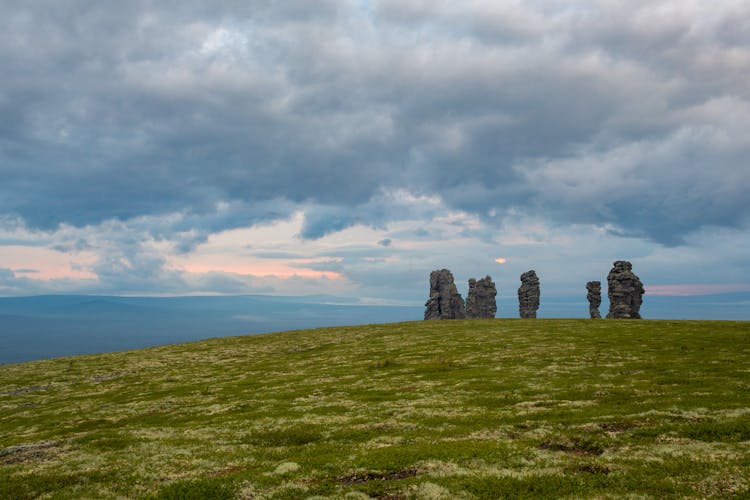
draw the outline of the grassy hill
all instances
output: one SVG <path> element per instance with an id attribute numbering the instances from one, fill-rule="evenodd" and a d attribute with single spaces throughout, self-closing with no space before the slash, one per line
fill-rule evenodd
<path id="1" fill-rule="evenodd" d="M 750 497 L 750 322 L 537 320 L 481 320 L 448 322 L 421 322 L 313 330 L 220 339 L 127 352 L 66 358 L 0 367 L 0 498 L 108 498 L 115 497 L 202 498 L 304 498 L 309 496 L 403 498 L 594 497 Z"/>

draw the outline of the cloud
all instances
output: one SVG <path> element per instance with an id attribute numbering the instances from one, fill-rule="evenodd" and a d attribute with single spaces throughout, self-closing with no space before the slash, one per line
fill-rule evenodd
<path id="1" fill-rule="evenodd" d="M 613 235 L 607 227 L 591 225 L 558 226 L 545 219 L 517 214 L 505 217 L 496 227 L 468 213 L 451 212 L 447 206 L 430 198 L 434 215 L 426 219 L 422 212 L 413 218 L 404 217 L 384 228 L 358 224 L 311 241 L 299 237 L 306 218 L 301 211 L 284 220 L 214 233 L 185 254 L 167 240 L 160 240 L 122 224 L 109 223 L 83 228 L 66 227 L 51 233 L 34 233 L 52 242 L 83 241 L 65 253 L 44 249 L 37 251 L 54 252 L 60 262 L 57 277 L 46 278 L 40 274 L 25 275 L 9 270 L 3 273 L 1 295 L 24 295 L 40 293 L 72 293 L 146 295 L 225 294 L 263 293 L 281 295 L 327 294 L 376 302 L 422 305 L 430 270 L 448 267 L 453 271 L 460 292 L 466 293 L 466 280 L 490 274 L 498 285 L 502 297 L 514 297 L 520 273 L 534 268 L 541 278 L 543 297 L 578 296 L 584 301 L 586 280 L 605 280 L 613 261 L 627 258 L 647 287 L 679 287 L 683 284 L 721 286 L 730 291 L 749 281 L 744 250 L 749 243 L 747 234 L 727 229 L 707 229 L 693 235 L 685 246 L 673 247 L 655 246 L 645 240 Z M 14 263 L 16 269 L 37 260 L 21 247 L 18 254 L 10 254 L 7 247 L 0 247 L 0 260 Z M 377 242 L 387 239 L 397 240 L 399 245 L 383 246 Z M 498 267 L 496 254 L 504 255 L 507 263 Z M 425 224 L 430 227 L 429 233 L 422 230 Z"/>
<path id="2" fill-rule="evenodd" d="M 700 296 L 721 294 L 750 291 L 750 284 L 682 284 L 678 285 L 651 285 L 646 288 L 646 293 L 650 295 L 677 296 Z"/>
<path id="3" fill-rule="evenodd" d="M 412 259 L 410 247 L 437 254 L 431 262 L 460 260 L 456 249 L 476 248 L 465 257 L 477 264 L 502 252 L 515 265 L 517 255 L 505 249 L 524 244 L 544 266 L 551 246 L 578 248 L 593 240 L 607 256 L 614 241 L 623 253 L 662 255 L 653 248 L 670 247 L 677 256 L 684 247 L 727 254 L 697 242 L 712 230 L 746 231 L 750 224 L 749 188 L 750 58 L 749 6 L 736 2 L 525 2 L 388 0 L 301 2 L 213 2 L 210 7 L 191 1 L 169 6 L 146 3 L 92 4 L 76 0 L 61 14 L 47 1 L 4 6 L 0 37 L 0 201 L 0 246 L 38 246 L 72 256 L 87 255 L 81 266 L 97 277 L 98 289 L 115 291 L 266 290 L 280 285 L 246 281 L 228 273 L 198 279 L 187 270 L 170 267 L 176 256 L 194 257 L 217 234 L 287 221 L 299 212 L 305 214 L 295 246 L 261 246 L 270 259 L 325 257 L 315 242 L 352 251 L 336 234 L 371 230 L 364 257 L 385 258 L 377 250 Z M 342 271 L 354 282 L 416 275 L 389 261 L 344 261 Z"/>
<path id="4" fill-rule="evenodd" d="M 33 227 L 52 228 L 61 223 L 82 225 L 168 213 L 191 213 L 194 226 L 237 227 L 244 206 L 284 199 L 294 203 L 313 201 L 326 206 L 310 217 L 303 234 L 311 239 L 356 223 L 382 223 L 381 214 L 342 215 L 396 186 L 427 194 L 439 194 L 456 208 L 478 212 L 516 207 L 557 214 L 567 222 L 607 222 L 666 244 L 676 244 L 688 233 L 710 223 L 735 227 L 745 223 L 749 212 L 734 193 L 749 183 L 746 175 L 708 175 L 708 167 L 739 173 L 749 149 L 746 138 L 748 96 L 737 77 L 750 70 L 748 35 L 739 23 L 748 9 L 729 3 L 713 6 L 664 2 L 624 6 L 595 2 L 559 6 L 432 2 L 377 2 L 366 12 L 354 3 L 331 1 L 311 8 L 297 1 L 285 6 L 257 1 L 245 8 L 222 2 L 212 11 L 187 3 L 176 9 L 141 4 L 71 8 L 69 16 L 50 16 L 44 4 L 8 7 L 0 60 L 14 77 L 3 80 L 2 212 L 18 214 Z M 587 190 L 587 207 L 569 201 L 568 190 L 586 190 L 586 176 L 575 177 L 569 164 L 590 166 L 594 183 L 609 179 L 601 189 Z M 216 217 L 217 202 L 239 208 L 235 217 Z M 710 211 L 683 209 L 717 199 L 721 206 Z M 687 183 L 692 198 L 680 204 Z M 632 153 L 630 167 L 618 158 Z"/>

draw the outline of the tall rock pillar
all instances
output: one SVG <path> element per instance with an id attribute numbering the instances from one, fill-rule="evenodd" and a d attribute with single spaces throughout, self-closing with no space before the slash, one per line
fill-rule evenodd
<path id="1" fill-rule="evenodd" d="M 531 270 L 522 274 L 520 278 L 521 284 L 518 290 L 519 312 L 521 318 L 535 318 L 540 304 L 540 289 L 539 280 L 534 270 Z"/>
<path id="2" fill-rule="evenodd" d="M 494 318 L 497 311 L 496 297 L 497 293 L 496 287 L 490 276 L 487 276 L 479 280 L 469 279 L 469 288 L 466 303 L 466 317 L 471 319 L 478 318 Z"/>
<path id="3" fill-rule="evenodd" d="M 609 311 L 606 317 L 614 319 L 628 318 L 633 319 L 640 319 L 641 317 L 639 312 L 645 291 L 642 283 L 638 277 L 632 271 L 632 264 L 627 261 L 616 261 L 607 277 L 608 285 L 608 295 L 610 303 Z"/>
<path id="4" fill-rule="evenodd" d="M 465 307 L 464 302 L 456 287 L 452 273 L 446 269 L 433 271 L 430 275 L 430 296 L 425 305 L 426 309 L 424 315 L 424 320 L 441 319 L 461 319 L 465 318 Z"/>
<path id="5" fill-rule="evenodd" d="M 587 294 L 587 299 L 589 303 L 589 307 L 590 315 L 591 319 L 600 319 L 601 315 L 599 311 L 599 307 L 601 304 L 601 281 L 591 281 L 586 284 Z"/>

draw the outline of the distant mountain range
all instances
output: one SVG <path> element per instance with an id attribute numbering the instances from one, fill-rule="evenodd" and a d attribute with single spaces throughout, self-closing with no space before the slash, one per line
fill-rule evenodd
<path id="1" fill-rule="evenodd" d="M 52 357 L 130 349 L 216 337 L 318 327 L 391 322 L 420 319 L 421 307 L 369 306 L 345 303 L 344 299 L 329 297 L 217 296 L 155 298 L 151 297 L 77 296 L 36 296 L 15 298 L 0 298 L 0 364 Z"/>
<path id="2" fill-rule="evenodd" d="M 217 337 L 319 327 L 422 320 L 423 306 L 363 305 L 356 299 L 320 295 L 301 297 L 258 296 L 134 297 L 62 295 L 6 298 L 0 298 L 0 364 L 71 355 L 124 350 Z M 750 292 L 693 297 L 646 296 L 642 310 L 643 318 L 660 319 L 750 319 Z M 545 297 L 543 288 L 539 317 L 588 317 L 588 306 L 583 293 L 581 297 Z M 498 300 L 498 317 L 517 317 L 517 302 L 515 294 L 501 294 Z M 600 311 L 607 313 L 606 295 Z"/>

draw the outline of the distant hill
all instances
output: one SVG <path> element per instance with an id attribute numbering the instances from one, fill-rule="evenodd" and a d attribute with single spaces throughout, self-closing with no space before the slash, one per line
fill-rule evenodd
<path id="1" fill-rule="evenodd" d="M 214 339 L 140 350 L 6 365 L 0 369 L 0 498 L 402 498 L 406 499 L 587 498 L 748 498 L 750 494 L 750 322 L 716 321 L 501 320 L 439 321 L 353 326 Z"/>
<path id="2" fill-rule="evenodd" d="M 418 307 L 360 305 L 355 302 L 326 296 L 301 297 L 249 296 L 186 297 L 134 297 L 72 296 L 43 296 L 12 298 L 0 298 L 0 364 L 19 362 L 53 357 L 131 349 L 222 336 L 279 331 L 301 328 L 401 321 L 421 318 L 422 309 Z"/>
<path id="3" fill-rule="evenodd" d="M 11 298 L 0 298 L 0 365 L 10 363 L 61 356 L 131 349 L 223 336 L 270 332 L 304 328 L 395 322 L 422 319 L 423 306 L 363 305 L 356 299 L 321 295 L 301 297 L 262 296 L 134 297 L 64 295 Z M 694 297 L 645 296 L 642 315 L 648 319 L 750 319 L 750 293 L 731 294 Z M 588 316 L 588 304 L 583 293 L 578 297 L 549 297 L 543 290 L 539 318 L 583 318 Z M 518 307 L 516 294 L 500 291 L 498 317 L 518 317 Z M 606 297 L 600 311 L 606 313 L 608 305 Z"/>

